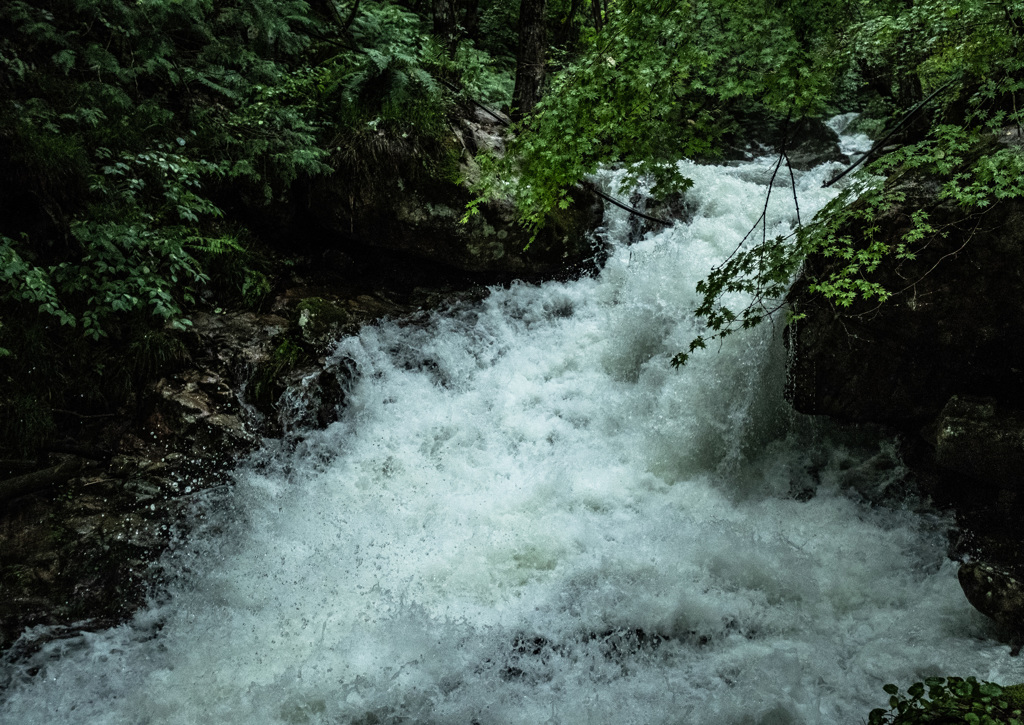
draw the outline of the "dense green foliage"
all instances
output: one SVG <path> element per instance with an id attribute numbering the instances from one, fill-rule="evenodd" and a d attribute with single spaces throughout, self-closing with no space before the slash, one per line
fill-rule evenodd
<path id="1" fill-rule="evenodd" d="M 844 262 L 812 287 L 842 307 L 864 298 L 884 299 L 890 293 L 869 279 L 876 266 L 911 256 L 931 232 L 925 210 L 916 210 L 913 228 L 899 244 L 885 243 L 870 225 L 880 211 L 899 201 L 899 191 L 885 183 L 887 177 L 914 168 L 941 178 L 942 195 L 969 210 L 1024 193 L 1019 146 L 973 152 L 987 139 L 1021 123 L 1020 91 L 1024 78 L 1024 3 L 994 4 L 981 0 L 950 0 L 745 3 L 731 0 L 614 3 L 602 32 L 594 34 L 577 59 L 552 80 L 550 94 L 521 128 L 508 156 L 492 160 L 480 194 L 513 193 L 526 221 L 537 226 L 551 209 L 569 204 L 566 188 L 606 163 L 620 163 L 653 182 L 655 195 L 687 188 L 674 163 L 680 157 L 711 158 L 755 119 L 782 124 L 863 107 L 890 128 L 928 95 L 931 101 L 905 124 L 892 149 L 866 169 L 857 183 L 815 220 L 788 239 L 767 239 L 756 233 L 697 288 L 704 298 L 697 312 L 706 322 L 705 332 L 693 341 L 690 352 L 736 329 L 752 326 L 777 310 L 795 272 L 808 254 L 819 252 Z M 853 214 L 867 225 L 863 238 L 852 239 L 842 232 Z M 751 301 L 739 309 L 726 303 L 738 291 Z M 672 362 L 684 363 L 689 353 L 681 353 Z M 860 195 L 863 203 L 851 210 L 850 203 Z"/>
<path id="2" fill-rule="evenodd" d="M 813 5 L 767 4 L 704 0 L 657 2 L 621 2 L 612 6 L 604 29 L 593 37 L 579 59 L 554 78 L 552 87 L 535 114 L 520 129 L 509 156 L 493 164 L 486 193 L 512 191 L 527 221 L 538 225 L 553 206 L 567 204 L 567 187 L 609 161 L 635 165 L 637 175 L 654 174 L 665 192 L 687 185 L 673 173 L 678 158 L 711 155 L 725 135 L 738 129 L 740 114 L 750 113 L 754 107 L 778 115 L 817 115 L 829 110 L 833 95 L 822 90 L 830 79 L 830 38 L 809 36 L 812 20 L 817 32 L 838 28 L 850 20 L 843 4 L 822 3 Z"/>
<path id="3" fill-rule="evenodd" d="M 3 8 L 2 83 L 8 97 L 1 109 L 7 157 L 16 171 L 7 191 L 39 218 L 12 211 L 3 220 L 4 297 L 36 304 L 63 325 L 80 326 L 88 337 L 104 337 L 107 318 L 139 309 L 181 323 L 181 304 L 192 302 L 195 288 L 207 280 L 202 258 L 241 250 L 228 225 L 217 224 L 224 203 L 268 204 L 280 198 L 300 175 L 328 173 L 333 138 L 354 129 L 347 146 L 382 130 L 434 130 L 441 123 L 436 84 L 420 66 L 427 51 L 416 17 L 388 4 L 356 19 L 349 31 L 355 51 L 315 42 L 323 34 L 303 0 L 216 2 L 12 2 Z"/>
<path id="4" fill-rule="evenodd" d="M 134 399 L 144 376 L 181 363 L 185 357 L 172 332 L 186 328 L 196 306 L 259 305 L 271 290 L 264 241 L 254 223 L 272 216 L 272 209 L 294 203 L 307 179 L 337 171 L 355 188 L 372 186 L 382 173 L 452 175 L 453 162 L 447 132 L 451 98 L 434 78 L 440 74 L 498 102 L 507 100 L 509 58 L 494 58 L 467 39 L 452 60 L 430 34 L 429 9 L 419 14 L 394 3 L 374 1 L 340 7 L 329 0 L 312 6 L 301 0 L 12 0 L 0 4 L 0 159 L 6 172 L 0 182 L 0 415 L 0 445 L 25 456 L 68 420 L 108 413 Z M 481 2 L 485 19 L 505 6 Z M 165 341 L 170 351 L 151 350 L 153 340 Z M 136 360 L 132 351 L 151 351 Z"/>
<path id="5" fill-rule="evenodd" d="M 132 400 L 143 374 L 185 359 L 173 337 L 198 305 L 260 304 L 273 288 L 258 223 L 268 210 L 296 203 L 307 180 L 333 172 L 357 195 L 380 185 L 383 177 L 453 178 L 458 149 L 449 133 L 456 89 L 507 110 L 516 63 L 516 0 L 445 3 L 303 0 L 12 0 L 0 6 L 0 157 L 7 171 L 0 183 L 0 356 L 2 437 L 26 451 L 58 427 L 48 411 L 63 410 L 72 416 L 106 413 Z M 480 195 L 512 195 L 525 225 L 537 228 L 553 211 L 570 205 L 567 189 L 603 164 L 618 163 L 652 182 L 656 196 L 684 191 L 690 183 L 676 171 L 679 157 L 712 158 L 759 126 L 783 130 L 797 121 L 860 107 L 888 128 L 925 97 L 931 98 L 886 149 L 827 210 L 787 239 L 770 239 L 754 230 L 740 250 L 699 285 L 704 332 L 692 342 L 691 351 L 733 330 L 755 325 L 775 310 L 806 255 L 821 253 L 837 262 L 812 288 L 840 306 L 890 295 L 870 277 L 879 266 L 912 257 L 934 230 L 924 208 L 914 211 L 912 229 L 895 245 L 877 233 L 876 218 L 902 200 L 900 186 L 886 181 L 914 169 L 940 179 L 942 197 L 970 212 L 1024 193 L 1021 148 L 987 141 L 1019 123 L 1024 66 L 1024 3 L 977 0 L 768 0 L 756 4 L 731 0 L 553 0 L 548 3 L 549 84 L 541 103 L 515 130 L 504 158 L 481 158 Z M 439 8 L 454 12 L 438 36 Z M 750 301 L 739 308 L 726 304 L 738 291 Z M 149 350 L 137 359 L 126 350 Z"/>
<path id="6" fill-rule="evenodd" d="M 241 229 L 226 220 L 217 192 L 230 186 L 247 196 L 266 200 L 301 174 L 321 172 L 327 152 L 315 144 L 317 128 L 306 103 L 267 103 L 270 97 L 288 82 L 293 65 L 311 46 L 309 19 L 303 2 L 95 2 L 14 0 L 0 7 L 0 154 L 7 172 L 2 182 L 6 203 L 0 218 L 0 305 L 4 314 L 0 337 L 0 371 L 6 382 L 0 408 L 7 423 L 4 440 L 27 454 L 54 425 L 53 412 L 75 418 L 104 412 L 130 398 L 139 379 L 185 358 L 179 342 L 159 331 L 160 321 L 181 329 L 188 323 L 184 311 L 209 281 L 215 258 L 230 257 L 237 264 L 247 257 Z M 267 281 L 253 264 L 238 275 L 238 291 L 252 297 L 266 291 Z"/>
<path id="7" fill-rule="evenodd" d="M 903 696 L 896 685 L 888 684 L 884 689 L 890 696 L 888 709 L 878 708 L 871 711 L 868 720 L 869 725 L 904 725 L 934 723 L 961 723 L 969 725 L 1021 725 L 1024 721 L 1020 701 L 1015 697 L 1018 687 L 1006 688 L 992 682 L 979 682 L 973 676 L 966 679 L 955 677 L 934 677 L 911 685 Z"/>
<path id="8" fill-rule="evenodd" d="M 911 138 L 869 165 L 858 181 L 835 200 L 814 221 L 790 239 L 767 240 L 743 250 L 711 274 L 700 289 L 705 299 L 699 312 L 706 317 L 711 335 L 717 337 L 739 326 L 750 326 L 775 309 L 793 274 L 809 254 L 821 254 L 836 261 L 828 275 L 811 281 L 810 290 L 824 295 L 839 307 L 849 307 L 859 300 L 885 301 L 892 294 L 870 276 L 881 265 L 912 258 L 933 236 L 946 233 L 929 224 L 928 209 L 910 209 L 911 227 L 896 243 L 888 241 L 876 221 L 885 211 L 907 201 L 899 180 L 910 172 L 926 175 L 940 184 L 937 201 L 957 206 L 964 217 L 1005 199 L 1024 195 L 1024 157 L 1019 146 L 992 143 L 1010 129 L 1019 133 L 1022 116 L 1018 96 L 1024 87 L 1024 6 L 1018 3 L 994 14 L 990 4 L 972 1 L 929 0 L 894 14 L 879 13 L 850 28 L 853 39 L 846 52 L 861 68 L 893 63 L 900 72 L 919 79 L 924 91 L 934 91 L 934 108 L 925 110 L 926 126 L 918 138 Z M 720 302 L 726 294 L 739 291 L 752 295 L 754 301 L 742 311 L 731 310 Z M 887 57 L 894 47 L 908 50 L 894 58 Z M 691 351 L 704 345 L 703 337 L 692 342 Z M 685 362 L 685 354 L 676 357 L 675 363 Z"/>

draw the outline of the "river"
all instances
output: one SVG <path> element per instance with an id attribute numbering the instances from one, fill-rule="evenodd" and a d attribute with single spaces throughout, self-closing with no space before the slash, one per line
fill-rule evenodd
<path id="1" fill-rule="evenodd" d="M 849 430 L 793 413 L 782 399 L 786 356 L 778 323 L 734 335 L 674 371 L 667 361 L 697 334 L 695 283 L 758 221 L 773 158 L 738 166 L 681 165 L 696 184 L 687 196 L 693 219 L 626 244 L 626 212 L 608 209 L 609 258 L 599 275 L 568 282 L 494 288 L 485 300 L 435 313 L 427 324 L 380 323 L 338 343 L 335 365 L 358 371 L 348 384 L 348 405 L 331 427 L 270 444 L 197 503 L 196 525 L 163 560 L 166 590 L 127 625 L 52 642 L 30 658 L 4 665 L 0 721 L 13 724 L 350 724 L 433 723 L 450 725 L 856 723 L 888 699 L 881 686 L 952 674 L 1015 683 L 1015 665 L 961 592 L 944 548 L 951 520 L 903 490 L 905 471 L 892 440 L 872 430 Z M 804 220 L 836 192 L 820 185 L 837 164 L 795 174 Z M 785 233 L 796 220 L 791 189 L 777 187 L 768 206 L 768 234 Z M 614 191 L 617 175 L 609 171 L 601 182 Z"/>

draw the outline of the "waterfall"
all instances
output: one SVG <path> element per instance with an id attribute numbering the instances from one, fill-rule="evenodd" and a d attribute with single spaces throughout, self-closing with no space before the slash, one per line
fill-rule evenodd
<path id="1" fill-rule="evenodd" d="M 612 248 L 605 268 L 595 278 L 493 289 L 485 300 L 437 312 L 425 325 L 383 321 L 337 343 L 334 363 L 356 371 L 338 422 L 268 448 L 231 474 L 232 485 L 208 494 L 195 512 L 196 523 L 162 562 L 168 590 L 125 626 L 56 641 L 0 670 L 0 722 L 24 724 L 470 724 L 856 723 L 887 700 L 881 686 L 949 674 L 1015 682 L 1011 659 L 961 593 L 944 548 L 948 519 L 898 488 L 904 472 L 893 441 L 868 430 L 851 431 L 792 413 L 782 399 L 786 360 L 777 323 L 736 334 L 674 371 L 667 361 L 697 334 L 695 283 L 734 249 L 761 214 L 773 158 L 733 167 L 680 163 L 695 183 L 687 198 L 693 219 L 626 244 L 626 213 L 609 208 L 606 235 Z M 833 165 L 795 174 L 803 219 L 836 193 L 820 187 Z M 767 208 L 767 235 L 785 234 L 796 221 L 792 189 L 775 188 Z M 606 172 L 600 181 L 613 191 L 621 174 Z"/>

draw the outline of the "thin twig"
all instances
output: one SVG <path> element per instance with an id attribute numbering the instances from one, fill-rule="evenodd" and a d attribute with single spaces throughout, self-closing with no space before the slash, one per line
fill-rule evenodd
<path id="1" fill-rule="evenodd" d="M 673 222 L 649 215 L 641 211 L 618 200 L 597 188 L 592 183 L 584 182 L 583 186 L 605 200 L 635 215 L 653 222 L 668 226 L 673 226 Z"/>
<path id="2" fill-rule="evenodd" d="M 766 226 L 766 219 L 768 204 L 775 179 L 783 159 L 783 155 L 780 155 L 769 181 L 767 193 L 764 208 L 758 219 L 751 228 L 740 241 L 737 246 L 728 256 L 725 261 L 726 263 L 733 258 L 739 251 L 750 236 L 756 229 L 758 225 L 764 221 Z"/>
<path id="3" fill-rule="evenodd" d="M 494 118 L 498 123 L 504 127 L 508 127 L 511 125 L 509 121 L 503 118 L 489 108 L 467 94 L 464 88 L 444 78 L 437 78 L 437 80 L 447 87 L 453 92 L 465 95 L 466 99 L 475 106 L 479 108 Z"/>
<path id="4" fill-rule="evenodd" d="M 926 271 L 913 282 L 894 294 L 901 294 L 917 284 L 932 273 L 942 262 L 951 257 L 958 255 L 974 238 L 979 222 L 972 231 L 960 247 L 942 256 Z"/>
<path id="5" fill-rule="evenodd" d="M 790 174 L 793 196 L 797 219 L 797 226 L 802 228 L 802 225 L 797 195 L 795 176 L 788 155 L 784 149 L 781 154 L 786 157 L 786 164 Z"/>
<path id="6" fill-rule="evenodd" d="M 115 417 L 119 414 L 115 413 L 99 414 L 88 415 L 65 409 L 57 408 L 50 408 L 51 411 L 68 415 L 74 416 L 81 419 L 99 419 L 104 418 Z"/>

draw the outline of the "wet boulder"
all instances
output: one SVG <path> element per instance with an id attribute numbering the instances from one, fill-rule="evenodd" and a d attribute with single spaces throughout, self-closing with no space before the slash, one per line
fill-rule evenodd
<path id="1" fill-rule="evenodd" d="M 554 215 L 531 243 L 531 232 L 519 225 L 515 207 L 508 201 L 491 201 L 477 206 L 477 213 L 464 222 L 466 206 L 474 198 L 466 188 L 454 182 L 444 181 L 421 187 L 406 187 L 398 179 L 387 193 L 357 200 L 349 206 L 330 182 L 320 189 L 316 205 L 320 222 L 335 233 L 339 244 L 382 249 L 403 254 L 486 279 L 500 280 L 549 278 L 573 270 L 593 267 L 598 250 L 590 233 L 602 220 L 602 208 L 599 200 L 582 190 L 573 191 L 571 207 Z"/>
<path id="2" fill-rule="evenodd" d="M 145 602 L 152 589 L 153 562 L 172 540 L 174 524 L 184 512 L 184 500 L 176 498 L 167 475 L 174 466 L 160 459 L 119 453 L 113 466 L 120 476 L 92 467 L 48 490 L 34 492 L 9 502 L 0 521 L 0 650 L 10 646 L 28 626 L 75 623 L 80 628 L 107 627 L 121 620 Z"/>
<path id="3" fill-rule="evenodd" d="M 500 156 L 505 154 L 505 130 L 511 123 L 511 119 L 501 112 L 475 107 L 472 112 L 460 120 L 460 128 L 455 131 L 457 137 L 461 145 L 473 156 L 483 150 Z"/>
<path id="4" fill-rule="evenodd" d="M 1019 651 L 1024 633 L 1024 584 L 1019 578 L 1000 568 L 981 562 L 970 562 L 962 565 L 958 572 L 958 578 L 964 593 L 971 605 L 1007 630 L 1013 645 L 1012 653 L 1016 655 Z"/>
<path id="5" fill-rule="evenodd" d="M 957 559 L 981 560 L 1024 575 L 1024 538 L 1021 534 L 1020 522 L 1024 512 L 1024 413 L 1000 405 L 992 398 L 953 396 L 943 409 L 934 426 L 929 426 L 926 431 L 934 445 L 934 460 L 944 485 L 937 493 L 957 509 L 961 532 L 951 539 L 950 555 Z"/>
<path id="6" fill-rule="evenodd" d="M 1005 199 L 978 213 L 968 213 L 949 200 L 940 198 L 938 184 L 921 177 L 909 175 L 891 181 L 905 197 L 905 202 L 887 209 L 876 221 L 885 242 L 895 245 L 911 227 L 911 213 L 917 209 L 927 209 L 930 225 L 939 230 L 916 249 L 916 258 L 884 263 L 868 277 L 893 293 L 885 303 L 858 301 L 845 309 L 810 291 L 810 281 L 827 275 L 833 266 L 844 262 L 818 255 L 808 258 L 802 275 L 789 294 L 788 303 L 805 317 L 787 331 L 787 344 L 791 351 L 788 397 L 799 412 L 828 415 L 845 421 L 885 423 L 913 430 L 934 420 L 951 396 L 959 394 L 990 396 L 1015 407 L 1024 407 L 1024 275 L 1024 200 Z M 855 239 L 862 235 L 859 228 L 841 230 Z"/>
<path id="7" fill-rule="evenodd" d="M 322 297 L 310 297 L 301 300 L 296 306 L 297 322 L 302 340 L 317 350 L 326 350 L 344 335 L 357 333 L 359 325 L 354 315 L 346 306 Z"/>
<path id="8" fill-rule="evenodd" d="M 192 456 L 203 458 L 223 458 L 229 461 L 240 452 L 251 449 L 257 443 L 257 436 L 245 423 L 240 415 L 239 407 L 231 389 L 219 375 L 209 370 L 191 370 L 170 378 L 163 378 L 155 384 L 155 391 L 159 397 L 148 419 L 149 428 L 158 436 L 174 436 L 177 440 L 172 447 L 178 451 L 187 446 Z"/>
<path id="9" fill-rule="evenodd" d="M 850 159 L 840 150 L 838 134 L 821 119 L 802 119 L 789 129 L 784 140 L 786 145 L 788 162 L 793 169 L 806 170 L 827 162 L 849 163 Z M 775 146 L 782 146 L 777 141 Z"/>
<path id="10" fill-rule="evenodd" d="M 727 161 L 746 161 L 758 156 L 777 154 L 785 151 L 789 164 L 793 169 L 806 170 L 827 162 L 849 163 L 850 159 L 840 149 L 838 134 L 821 118 L 803 118 L 794 122 L 789 122 L 761 111 L 754 111 L 737 117 L 737 128 L 726 134 L 727 145 L 724 157 L 703 159 L 712 162 L 719 162 L 723 158 Z"/>
<path id="11" fill-rule="evenodd" d="M 630 215 L 628 222 L 629 226 L 628 241 L 632 244 L 644 238 L 648 233 L 661 231 L 677 221 L 686 224 L 692 222 L 697 206 L 687 198 L 686 192 L 674 192 L 661 199 L 645 198 L 639 193 L 632 194 L 629 201 L 631 206 L 644 212 L 646 216 Z"/>

